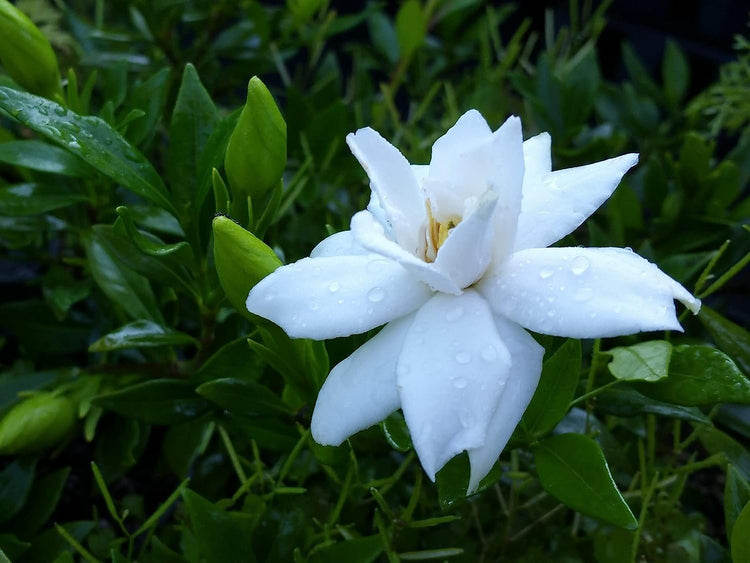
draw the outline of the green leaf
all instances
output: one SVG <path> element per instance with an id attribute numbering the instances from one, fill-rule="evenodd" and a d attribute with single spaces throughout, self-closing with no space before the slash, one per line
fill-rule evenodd
<path id="1" fill-rule="evenodd" d="M 95 231 L 88 238 L 86 244 L 86 252 L 90 271 L 94 280 L 105 295 L 127 315 L 134 319 L 146 319 L 159 323 L 163 323 L 163 318 L 148 280 L 144 277 L 119 263 L 107 249 Z"/>
<path id="2" fill-rule="evenodd" d="M 144 110 L 144 116 L 131 123 L 128 128 L 127 137 L 134 145 L 139 145 L 147 140 L 153 135 L 165 105 L 169 85 L 170 69 L 165 68 L 158 71 L 146 80 L 132 88 L 128 93 L 124 110 L 128 113 L 134 109 Z"/>
<path id="3" fill-rule="evenodd" d="M 179 424 L 171 425 L 167 430 L 162 445 L 162 453 L 167 464 L 177 477 L 181 479 L 186 478 L 196 457 L 204 451 L 213 433 L 215 425 L 211 422 L 200 420 Z"/>
<path id="4" fill-rule="evenodd" d="M 41 214 L 81 202 L 87 201 L 87 197 L 81 193 L 67 188 L 30 182 L 5 186 L 0 187 L 0 214 L 12 216 L 25 216 Z"/>
<path id="5" fill-rule="evenodd" d="M 646 413 L 694 422 L 701 424 L 711 425 L 711 420 L 698 408 L 675 405 L 658 401 L 650 398 L 629 387 L 623 386 L 617 386 L 616 388 L 606 389 L 596 395 L 596 407 L 607 413 L 623 417 L 631 417 Z"/>
<path id="6" fill-rule="evenodd" d="M 193 337 L 187 334 L 166 328 L 151 321 L 143 320 L 131 322 L 104 336 L 89 346 L 89 352 L 103 352 L 122 349 L 188 345 L 198 343 Z"/>
<path id="7" fill-rule="evenodd" d="M 79 158 L 62 149 L 38 140 L 19 140 L 0 143 L 0 162 L 42 172 L 80 178 L 94 175 L 94 170 L 89 167 Z"/>
<path id="8" fill-rule="evenodd" d="M 699 432 L 698 437 L 702 445 L 710 455 L 721 454 L 742 473 L 746 480 L 750 480 L 750 452 L 746 449 L 744 445 L 720 430 L 714 427 L 702 427 Z"/>
<path id="9" fill-rule="evenodd" d="M 173 209 L 168 194 L 159 175 L 150 163 L 118 133 L 100 118 L 92 116 L 83 117 L 73 113 L 56 103 L 34 95 L 0 86 L 0 107 L 24 125 L 77 156 L 122 186 L 168 210 Z"/>
<path id="10" fill-rule="evenodd" d="M 405 452 L 409 450 L 413 447 L 408 429 L 403 415 L 399 410 L 390 415 L 380 423 L 381 428 L 389 444 L 395 449 L 399 451 Z"/>
<path id="11" fill-rule="evenodd" d="M 750 382 L 740 371 L 731 359 L 719 350 L 706 346 L 683 345 L 674 348 L 669 368 L 669 376 L 655 383 L 641 384 L 638 388 L 642 393 L 659 400 L 687 406 L 712 404 L 721 402 L 750 403 Z"/>
<path id="12" fill-rule="evenodd" d="M 608 365 L 609 372 L 617 379 L 632 381 L 646 381 L 653 382 L 667 377 L 672 349 L 670 342 L 660 341 L 653 341 L 643 342 L 630 346 L 613 348 L 606 353 L 613 355 L 613 359 Z"/>
<path id="13" fill-rule="evenodd" d="M 468 455 L 461 453 L 450 460 L 436 473 L 436 483 L 438 491 L 438 498 L 440 505 L 443 510 L 447 510 L 453 507 L 458 503 L 463 501 L 466 497 L 470 473 L 470 467 Z"/>
<path id="14" fill-rule="evenodd" d="M 568 339 L 548 358 L 544 362 L 539 384 L 522 418 L 522 427 L 533 436 L 541 436 L 549 432 L 564 416 L 573 397 L 578 383 L 581 364 L 581 350 L 580 341 L 576 339 Z"/>
<path id="15" fill-rule="evenodd" d="M 419 0 L 407 0 L 399 9 L 396 15 L 395 28 L 400 53 L 402 60 L 408 59 L 412 54 L 423 42 L 427 31 L 427 22 L 421 6 Z"/>
<path id="16" fill-rule="evenodd" d="M 96 434 L 96 444 L 94 458 L 106 482 L 109 483 L 124 474 L 126 470 L 135 465 L 146 444 L 149 434 L 149 427 L 135 419 L 122 417 L 112 414 L 103 416 L 97 427 Z"/>
<path id="17" fill-rule="evenodd" d="M 355 538 L 328 546 L 315 553 L 311 560 L 312 563 L 344 562 L 351 563 L 373 563 L 383 551 L 383 542 L 380 535 L 366 536 L 368 537 Z"/>
<path id="18" fill-rule="evenodd" d="M 171 424 L 188 421 L 196 418 L 208 410 L 208 404 L 206 400 L 196 394 L 192 385 L 187 382 L 168 379 L 158 379 L 136 384 L 115 392 L 99 395 L 93 399 L 91 403 L 124 416 L 135 418 L 151 424 Z"/>
<path id="19" fill-rule="evenodd" d="M 169 257 L 175 263 L 173 267 L 178 267 L 180 262 L 188 262 L 193 260 L 193 253 L 191 247 L 187 242 L 183 241 L 171 244 L 166 244 L 150 233 L 143 232 L 137 229 L 133 218 L 128 208 L 124 206 L 119 206 L 115 209 L 119 216 L 124 229 L 132 243 L 143 253 L 158 258 L 165 258 Z"/>
<path id="20" fill-rule="evenodd" d="M 27 497 L 30 493 L 35 473 L 36 459 L 32 458 L 18 458 L 9 463 L 0 473 L 0 523 L 8 521 L 19 511 L 26 501 Z"/>
<path id="21" fill-rule="evenodd" d="M 44 302 L 35 300 L 6 302 L 0 305 L 0 325 L 15 334 L 27 354 L 34 357 L 39 356 L 63 355 L 86 350 L 90 336 L 90 326 L 67 321 L 61 322 L 52 313 L 49 308 Z"/>
<path id="22" fill-rule="evenodd" d="M 594 440 L 579 434 L 561 434 L 548 437 L 532 446 L 535 461 L 540 481 L 545 490 L 569 507 L 582 513 L 602 520 L 623 528 L 632 530 L 637 528 L 638 523 L 614 482 L 605 458 L 601 450 Z"/>
<path id="23" fill-rule="evenodd" d="M 210 502 L 191 490 L 187 489 L 182 494 L 190 521 L 190 528 L 197 542 L 199 551 L 207 561 L 214 561 L 226 563 L 249 563 L 255 561 L 255 556 L 251 548 L 254 544 L 252 534 L 252 523 L 251 516 L 243 513 L 229 512 L 220 509 Z"/>
<path id="24" fill-rule="evenodd" d="M 709 332 L 720 349 L 731 357 L 745 374 L 750 374 L 750 332 L 741 326 L 734 323 L 705 305 L 701 307 L 698 318 Z"/>
<path id="25" fill-rule="evenodd" d="M 738 563 L 745 561 L 750 561 L 750 502 L 748 502 L 738 516 L 732 531 L 731 542 L 731 552 L 733 561 Z"/>
<path id="26" fill-rule="evenodd" d="M 265 415 L 292 414 L 288 406 L 274 393 L 266 387 L 258 383 L 232 378 L 225 378 L 207 382 L 201 385 L 196 389 L 197 393 L 207 398 L 220 407 L 229 411 L 236 415 L 247 416 Z"/>
<path id="27" fill-rule="evenodd" d="M 199 160 L 208 139 L 218 123 L 218 115 L 212 99 L 202 84 L 194 66 L 188 63 L 185 67 L 173 112 L 170 127 L 170 140 L 167 167 L 170 184 L 179 208 L 184 209 L 202 203 L 195 201 L 198 193 L 199 167 Z"/>
<path id="28" fill-rule="evenodd" d="M 198 163 L 198 174 L 197 195 L 195 201 L 195 212 L 199 211 L 202 204 L 212 187 L 212 172 L 214 168 L 218 169 L 222 166 L 229 141 L 243 108 L 239 108 L 218 122 L 213 131 L 206 142 Z"/>
<path id="29" fill-rule="evenodd" d="M 750 500 L 750 483 L 734 465 L 729 464 L 727 468 L 726 481 L 724 491 L 724 504 L 725 528 L 728 539 L 731 539 L 732 530 L 737 519 L 743 508 Z"/>
<path id="30" fill-rule="evenodd" d="M 689 84 L 690 76 L 690 69 L 687 60 L 681 50 L 673 40 L 667 40 L 662 65 L 662 78 L 664 85 L 664 90 L 667 101 L 671 104 L 676 105 L 684 98 Z"/>
<path id="31" fill-rule="evenodd" d="M 257 379 L 263 368 L 261 361 L 252 351 L 248 344 L 247 337 L 243 336 L 224 345 L 211 356 L 192 377 L 196 381 L 203 382 L 218 379 L 228 374 L 244 380 Z"/>

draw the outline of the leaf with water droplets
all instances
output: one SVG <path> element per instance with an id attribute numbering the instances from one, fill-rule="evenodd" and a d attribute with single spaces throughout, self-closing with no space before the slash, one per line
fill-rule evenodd
<path id="1" fill-rule="evenodd" d="M 100 352 L 132 348 L 156 347 L 195 344 L 196 340 L 187 334 L 169 329 L 151 321 L 139 320 L 127 324 L 109 333 L 90 345 L 89 352 Z"/>
<path id="2" fill-rule="evenodd" d="M 117 183 L 168 210 L 174 210 L 160 176 L 149 162 L 116 131 L 100 118 L 93 116 L 80 116 L 47 99 L 6 87 L 0 87 L 0 107 L 21 123 L 47 139 L 80 158 Z"/>
<path id="3" fill-rule="evenodd" d="M 659 340 L 638 343 L 632 346 L 614 348 L 607 352 L 612 355 L 613 359 L 608 366 L 609 371 L 615 378 L 623 380 L 636 380 L 653 382 L 667 377 L 672 350 L 672 345 L 668 342 Z"/>

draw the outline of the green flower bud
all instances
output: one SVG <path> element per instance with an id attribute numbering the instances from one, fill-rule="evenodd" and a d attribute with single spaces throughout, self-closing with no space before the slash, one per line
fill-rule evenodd
<path id="1" fill-rule="evenodd" d="M 11 455 L 27 453 L 35 453 L 58 444 L 68 435 L 75 422 L 75 404 L 66 397 L 47 392 L 40 392 L 23 400 L 11 408 L 0 421 L 0 454 Z"/>
<path id="2" fill-rule="evenodd" d="M 282 264 L 272 249 L 259 239 L 226 216 L 216 216 L 213 221 L 214 249 L 214 258 L 216 270 L 221 284 L 231 304 L 244 316 L 257 322 L 258 318 L 247 311 L 245 303 L 251 288 Z"/>
<path id="3" fill-rule="evenodd" d="M 27 16 L 6 0 L 0 0 L 0 61 L 10 77 L 29 92 L 51 98 L 61 93 L 61 80 L 56 56 L 48 40 Z"/>
<path id="4" fill-rule="evenodd" d="M 247 99 L 236 126 L 230 138 L 225 155 L 225 170 L 234 198 L 244 201 L 248 195 L 255 199 L 262 197 L 279 182 L 286 164 L 287 153 L 286 140 L 286 124 L 271 94 L 259 78 L 253 76 L 248 85 Z"/>

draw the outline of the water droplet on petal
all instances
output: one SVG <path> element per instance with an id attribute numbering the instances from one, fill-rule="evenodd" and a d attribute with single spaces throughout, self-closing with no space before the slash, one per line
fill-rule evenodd
<path id="1" fill-rule="evenodd" d="M 382 288 L 378 287 L 374 287 L 368 292 L 367 297 L 370 302 L 375 303 L 379 302 L 383 300 L 385 296 L 385 292 Z"/>
<path id="2" fill-rule="evenodd" d="M 584 302 L 589 300 L 593 296 L 593 292 L 592 288 L 588 287 L 580 287 L 576 292 L 573 297 L 574 301 L 579 302 Z"/>
<path id="3" fill-rule="evenodd" d="M 385 267 L 388 266 L 388 261 L 380 258 L 371 261 L 367 264 L 366 269 L 369 273 L 376 273 L 380 271 Z"/>
<path id="4" fill-rule="evenodd" d="M 480 354 L 483 360 L 489 362 L 494 362 L 497 358 L 497 351 L 493 345 L 487 345 L 482 349 Z"/>
<path id="5" fill-rule="evenodd" d="M 453 308 L 446 313 L 446 320 L 452 322 L 457 320 L 463 316 L 464 312 L 464 308 L 462 306 L 458 306 Z"/>
<path id="6" fill-rule="evenodd" d="M 468 352 L 462 351 L 463 352 L 459 352 L 455 355 L 455 359 L 457 363 L 462 364 L 468 364 L 471 360 L 471 356 Z"/>
<path id="7" fill-rule="evenodd" d="M 332 293 L 338 292 L 341 287 L 340 283 L 336 282 L 332 282 L 328 287 L 329 291 Z"/>
<path id="8" fill-rule="evenodd" d="M 547 311 L 547 316 L 551 318 L 555 316 L 555 314 L 556 314 L 554 310 L 551 310 Z"/>
<path id="9" fill-rule="evenodd" d="M 584 273 L 590 266 L 590 261 L 586 257 L 582 256 L 577 256 L 573 261 L 571 265 L 571 272 L 575 275 L 580 275 Z"/>
<path id="10" fill-rule="evenodd" d="M 554 270 L 549 268 L 544 268 L 539 271 L 539 277 L 543 279 L 545 279 L 549 278 L 555 274 Z"/>
<path id="11" fill-rule="evenodd" d="M 461 389 L 465 388 L 468 384 L 467 378 L 459 377 L 453 380 L 453 386 L 457 389 Z"/>

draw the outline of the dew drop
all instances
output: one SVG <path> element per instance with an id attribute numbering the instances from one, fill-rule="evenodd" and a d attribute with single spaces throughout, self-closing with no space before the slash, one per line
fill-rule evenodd
<path id="1" fill-rule="evenodd" d="M 590 261 L 586 257 L 582 256 L 577 256 L 573 261 L 571 265 L 571 272 L 577 276 L 583 274 L 590 266 Z"/>
<path id="2" fill-rule="evenodd" d="M 385 296 L 385 292 L 382 288 L 378 287 L 374 287 L 368 292 L 367 297 L 369 301 L 373 303 L 377 303 L 383 300 Z"/>
<path id="3" fill-rule="evenodd" d="M 494 346 L 488 345 L 482 349 L 480 354 L 483 360 L 490 362 L 494 362 L 497 358 L 497 352 Z"/>
<path id="4" fill-rule="evenodd" d="M 331 282 L 333 283 L 329 284 L 328 288 L 331 293 L 335 293 L 340 290 L 341 285 L 337 282 Z"/>
<path id="5" fill-rule="evenodd" d="M 57 115 L 62 117 L 67 115 L 67 111 L 65 108 L 61 107 L 56 107 L 54 111 Z"/>
<path id="6" fill-rule="evenodd" d="M 587 301 L 592 298 L 593 292 L 592 288 L 588 287 L 583 287 L 578 289 L 574 295 L 573 299 L 577 302 L 583 302 Z"/>
<path id="7" fill-rule="evenodd" d="M 543 279 L 545 279 L 549 278 L 554 275 L 554 269 L 544 268 L 539 271 L 539 277 Z"/>
<path id="8" fill-rule="evenodd" d="M 37 109 L 40 114 L 45 116 L 49 115 L 49 113 L 47 109 L 43 106 L 39 106 Z"/>
<path id="9" fill-rule="evenodd" d="M 468 384 L 467 378 L 459 377 L 453 380 L 453 386 L 457 389 L 461 389 L 465 388 Z"/>
<path id="10" fill-rule="evenodd" d="M 468 352 L 462 351 L 463 352 L 459 352 L 455 355 L 455 359 L 457 363 L 462 364 L 468 364 L 471 360 L 471 356 Z"/>
<path id="11" fill-rule="evenodd" d="M 387 260 L 381 259 L 374 259 L 367 264 L 366 268 L 367 272 L 372 273 L 376 273 L 380 271 L 389 264 Z"/>
<path id="12" fill-rule="evenodd" d="M 81 146 L 77 141 L 73 140 L 68 143 L 68 147 L 69 147 L 73 149 L 77 149 L 81 148 Z"/>
<path id="13" fill-rule="evenodd" d="M 462 317 L 464 313 L 464 309 L 462 306 L 458 306 L 453 308 L 446 313 L 446 320 L 450 322 L 454 322 Z"/>
<path id="14" fill-rule="evenodd" d="M 554 317 L 556 313 L 555 312 L 554 310 L 551 310 L 547 311 L 547 316 L 550 318 Z"/>

